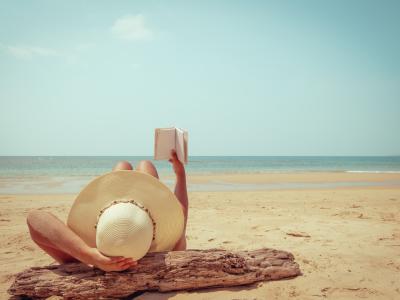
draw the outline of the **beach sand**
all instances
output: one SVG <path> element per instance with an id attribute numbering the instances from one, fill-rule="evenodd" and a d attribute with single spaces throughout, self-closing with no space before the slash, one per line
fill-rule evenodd
<path id="1" fill-rule="evenodd" d="M 223 289 L 207 289 L 189 292 L 159 293 L 145 293 L 134 299 L 349 299 L 400 299 L 400 186 L 396 183 L 379 186 L 372 185 L 377 182 L 400 180 L 400 174 L 320 173 L 291 174 L 202 175 L 190 176 L 189 182 L 225 181 L 235 183 L 342 182 L 371 182 L 371 186 L 353 186 L 319 189 L 309 189 L 197 192 L 190 192 L 190 208 L 187 232 L 188 248 L 195 249 L 220 248 L 236 250 L 254 249 L 267 247 L 285 250 L 293 253 L 304 275 L 288 280 L 265 282 L 248 286 Z M 52 259 L 41 251 L 30 239 L 25 220 L 29 209 L 45 209 L 65 220 L 75 195 L 0 195 L 0 299 L 7 299 L 7 289 L 12 282 L 16 273 L 33 266 L 40 266 L 53 263 Z M 289 234 L 293 232 L 302 232 L 310 237 L 297 237 Z"/>

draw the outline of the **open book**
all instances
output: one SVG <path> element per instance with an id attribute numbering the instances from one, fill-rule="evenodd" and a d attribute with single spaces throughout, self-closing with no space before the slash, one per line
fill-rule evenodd
<path id="1" fill-rule="evenodd" d="M 174 127 L 169 128 L 155 128 L 155 143 L 154 160 L 167 160 L 170 158 L 170 154 L 171 150 L 175 150 L 177 154 L 178 159 L 184 164 L 186 164 L 188 160 L 188 134 L 186 130 Z"/>

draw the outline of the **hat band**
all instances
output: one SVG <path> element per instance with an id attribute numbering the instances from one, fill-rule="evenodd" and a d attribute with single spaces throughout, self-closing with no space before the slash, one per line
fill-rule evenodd
<path id="1" fill-rule="evenodd" d="M 141 204 L 133 200 L 115 200 L 113 201 L 102 209 L 100 211 L 97 217 L 96 223 L 94 226 L 95 229 L 97 229 L 97 226 L 100 218 L 104 211 L 109 208 L 113 205 L 121 203 L 130 203 L 137 206 L 138 207 L 146 212 L 150 218 L 152 222 L 153 226 L 153 236 L 152 240 L 154 241 L 155 240 L 156 224 L 149 210 Z"/>

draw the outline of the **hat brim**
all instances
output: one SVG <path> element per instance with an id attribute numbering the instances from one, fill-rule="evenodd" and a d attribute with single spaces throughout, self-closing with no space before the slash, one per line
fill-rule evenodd
<path id="1" fill-rule="evenodd" d="M 155 229 L 155 237 L 148 252 L 155 252 L 172 250 L 182 235 L 184 228 L 184 218 L 183 207 L 176 197 L 167 186 L 154 177 L 141 172 L 120 170 L 111 172 L 96 178 L 87 185 L 78 195 L 68 215 L 67 225 L 91 247 L 96 247 L 96 231 L 95 226 L 101 210 L 115 200 L 134 200 L 147 208 L 156 224 Z"/>

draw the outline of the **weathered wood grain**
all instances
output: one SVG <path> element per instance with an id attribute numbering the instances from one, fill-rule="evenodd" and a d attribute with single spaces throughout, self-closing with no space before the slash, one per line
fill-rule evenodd
<path id="1" fill-rule="evenodd" d="M 44 298 L 55 295 L 68 299 L 85 299 L 116 298 L 125 297 L 139 291 L 162 291 L 188 290 L 212 287 L 226 287 L 249 284 L 256 282 L 295 277 L 301 274 L 298 264 L 294 260 L 293 255 L 288 252 L 265 248 L 251 251 L 232 252 L 220 249 L 200 250 L 192 250 L 168 252 L 150 253 L 140 260 L 137 266 L 132 269 L 121 272 L 107 272 L 78 263 L 31 268 L 18 274 L 14 282 L 8 291 L 12 295 L 23 295 L 34 298 Z"/>

